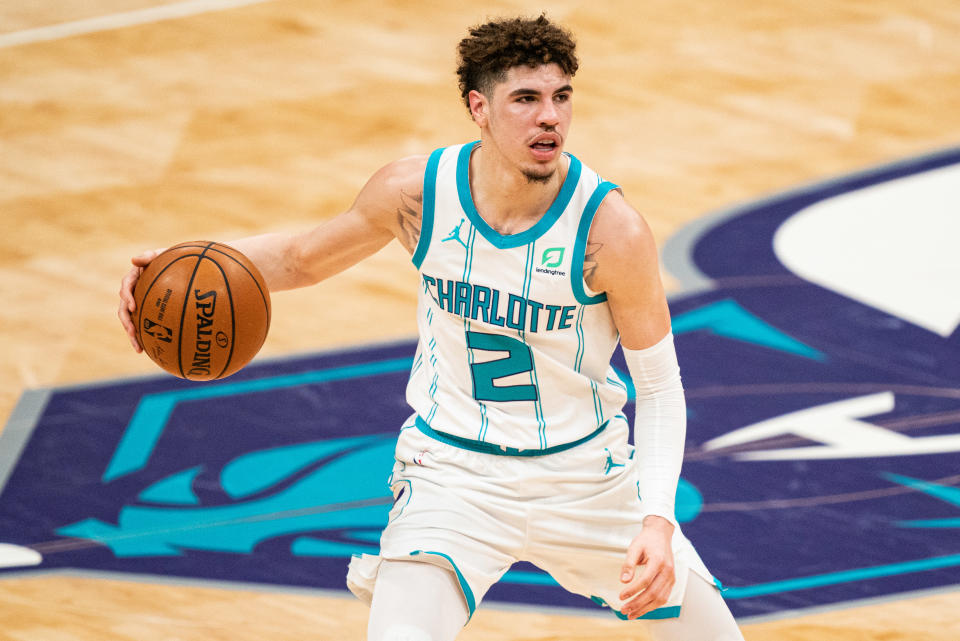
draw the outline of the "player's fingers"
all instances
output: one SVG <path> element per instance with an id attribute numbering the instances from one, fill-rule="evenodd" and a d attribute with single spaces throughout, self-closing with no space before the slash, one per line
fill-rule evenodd
<path id="1" fill-rule="evenodd" d="M 621 592 L 619 597 L 622 601 L 626 601 L 648 588 L 655 578 L 659 571 L 659 565 L 652 563 L 648 560 L 646 564 L 639 566 L 640 572 L 632 582 L 625 588 Z"/>
<path id="2" fill-rule="evenodd" d="M 136 334 L 135 329 L 131 328 L 128 332 L 128 337 L 134 350 L 138 353 L 140 353 L 143 351 L 142 347 L 139 342 L 138 338 Z"/>
<path id="3" fill-rule="evenodd" d="M 132 322 L 129 311 L 125 302 L 122 300 L 118 308 L 117 315 L 125 331 L 129 334 L 131 329 Z"/>
<path id="4" fill-rule="evenodd" d="M 629 619 L 637 618 L 666 604 L 673 586 L 673 582 L 668 573 L 660 572 L 644 591 L 623 606 L 621 610 Z"/>
<path id="5" fill-rule="evenodd" d="M 628 548 L 624 564 L 621 569 L 621 582 L 625 583 L 629 583 L 634 579 L 636 567 L 639 565 L 644 554 L 643 544 L 633 541 Z"/>
<path id="6" fill-rule="evenodd" d="M 672 584 L 674 572 L 673 559 L 671 555 L 664 555 L 658 552 L 648 552 L 644 551 L 643 558 L 642 572 L 632 583 L 621 592 L 620 599 L 624 601 L 628 600 L 643 590 L 647 589 L 656 578 L 663 573 Z"/>
<path id="7" fill-rule="evenodd" d="M 121 301 L 118 310 L 118 317 L 129 339 L 134 350 L 139 354 L 142 350 L 136 335 L 136 328 L 132 316 L 137 307 L 134 295 L 134 290 L 139 277 L 143 270 L 142 267 L 133 266 L 122 279 L 119 294 Z"/>
<path id="8" fill-rule="evenodd" d="M 132 258 L 131 261 L 134 265 L 141 268 L 146 266 L 166 249 L 160 248 L 148 251 Z"/>
<path id="9" fill-rule="evenodd" d="M 134 323 L 125 302 L 122 301 L 118 309 L 118 317 L 135 351 L 139 353 L 142 349 L 137 338 Z"/>
<path id="10" fill-rule="evenodd" d="M 142 352 L 142 348 L 137 338 L 135 331 L 128 329 L 125 327 L 127 335 L 133 349 L 138 353 Z"/>
<path id="11" fill-rule="evenodd" d="M 137 353 L 141 353 L 143 350 L 137 339 L 135 333 L 129 336 L 131 344 L 133 348 Z"/>
<path id="12" fill-rule="evenodd" d="M 144 268 L 152 262 L 165 249 L 155 249 L 141 254 L 132 258 L 131 261 L 134 265 L 124 277 L 121 283 L 120 295 L 121 299 L 125 302 L 130 314 L 136 312 L 136 303 L 134 295 L 135 288 L 140 276 L 143 272 Z"/>
<path id="13" fill-rule="evenodd" d="M 126 273 L 121 281 L 119 293 L 122 302 L 130 313 L 134 312 L 136 308 L 135 300 L 133 294 L 133 290 L 141 268 L 134 267 Z"/>
<path id="14" fill-rule="evenodd" d="M 659 571 L 651 578 L 647 587 L 635 597 L 627 602 L 621 610 L 629 616 L 637 617 L 664 605 L 667 601 L 675 583 L 675 573 L 671 560 L 662 564 Z"/>
<path id="15" fill-rule="evenodd" d="M 638 596 L 628 603 L 627 608 L 635 616 L 639 616 L 651 610 L 658 608 L 665 604 L 675 584 L 675 570 L 672 557 L 661 560 L 652 560 L 650 565 L 659 567 L 654 576 L 650 577 L 650 581 L 645 590 L 637 593 Z M 625 602 L 631 597 L 622 597 Z"/>

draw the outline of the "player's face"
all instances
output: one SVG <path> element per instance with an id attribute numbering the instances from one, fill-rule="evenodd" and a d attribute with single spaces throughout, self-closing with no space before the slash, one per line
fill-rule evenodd
<path id="1" fill-rule="evenodd" d="M 532 68 L 527 66 L 514 67 L 509 70 L 505 81 L 495 85 L 490 98 L 483 97 L 483 112 L 478 122 L 484 130 L 483 145 L 492 145 L 507 162 L 515 166 L 531 181 L 546 182 L 554 175 L 560 162 L 561 154 L 572 118 L 572 93 L 571 78 L 556 64 L 552 63 Z"/>

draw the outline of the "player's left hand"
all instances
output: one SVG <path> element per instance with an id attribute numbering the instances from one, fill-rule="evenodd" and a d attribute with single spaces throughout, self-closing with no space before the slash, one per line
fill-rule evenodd
<path id="1" fill-rule="evenodd" d="M 671 542 L 674 526 L 667 520 L 658 516 L 649 516 L 644 519 L 641 531 L 633 540 L 628 549 L 626 560 L 621 571 L 621 583 L 629 584 L 619 595 L 620 599 L 625 602 L 620 611 L 631 619 L 637 618 L 666 604 L 675 582 L 674 563 Z"/>
<path id="2" fill-rule="evenodd" d="M 136 303 L 134 293 L 137 282 L 141 274 L 149 263 L 165 250 L 158 249 L 145 252 L 130 259 L 133 265 L 121 281 L 121 287 L 119 293 L 121 300 L 118 310 L 118 317 L 130 341 L 133 349 L 140 354 L 143 350 L 138 340 L 136 330 L 136 323 L 133 319 L 133 315 L 136 311 Z"/>

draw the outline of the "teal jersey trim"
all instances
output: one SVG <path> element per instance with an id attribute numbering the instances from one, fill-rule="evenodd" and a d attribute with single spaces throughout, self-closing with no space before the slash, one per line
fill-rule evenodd
<path id="1" fill-rule="evenodd" d="M 596 417 L 598 423 L 603 422 L 603 411 L 602 402 L 599 395 L 599 388 L 596 382 L 591 379 L 590 384 L 593 396 L 594 406 Z"/>
<path id="2" fill-rule="evenodd" d="M 592 439 L 604 431 L 608 425 L 609 421 L 604 422 L 594 431 L 586 436 L 571 442 L 540 449 L 533 448 L 529 449 L 517 448 L 469 439 L 433 429 L 425 420 L 417 415 L 416 420 L 416 426 L 421 432 L 435 440 L 463 449 L 483 453 L 495 455 L 521 457 L 531 457 L 547 455 L 564 451 L 582 444 Z"/>
<path id="3" fill-rule="evenodd" d="M 463 276 L 463 281 L 469 283 L 472 272 L 472 265 L 477 231 L 475 226 L 471 225 L 468 234 L 465 256 L 465 262 Z M 480 427 L 478 437 L 480 441 L 484 440 L 487 427 L 486 408 L 485 404 L 481 400 L 477 399 L 481 411 L 480 422 Z M 472 327 L 472 321 L 464 316 L 463 323 L 465 335 L 465 345 L 470 345 L 469 335 Z M 472 371 L 475 361 L 473 349 L 467 346 L 468 362 Z"/>
<path id="4" fill-rule="evenodd" d="M 546 425 L 542 403 L 542 397 L 539 391 L 539 382 L 536 371 L 536 361 L 533 353 L 531 349 L 531 383 L 537 391 L 534 409 L 539 425 L 539 438 L 541 448 L 547 448 Z M 527 245 L 527 256 L 524 271 L 524 278 L 522 294 L 525 299 L 529 297 L 530 288 L 532 283 L 532 279 L 535 251 L 535 242 L 532 242 Z M 526 332 L 521 328 L 518 333 L 521 340 L 526 344 Z"/>
<path id="5" fill-rule="evenodd" d="M 436 180 L 438 171 L 439 161 L 444 149 L 440 148 L 432 152 L 428 160 L 424 176 L 422 207 L 422 215 L 420 235 L 412 260 L 413 264 L 419 270 L 426 255 L 430 244 L 433 227 L 436 196 Z"/>
<path id="6" fill-rule="evenodd" d="M 656 620 L 660 619 L 677 618 L 681 615 L 681 606 L 672 606 L 670 607 L 665 607 L 654 610 L 638 618 L 641 619 Z"/>
<path id="7" fill-rule="evenodd" d="M 681 612 L 681 606 L 670 606 L 656 609 L 645 614 L 635 620 L 659 620 L 679 617 Z M 621 612 L 614 609 L 601 597 L 591 596 L 591 600 L 598 605 L 609 608 L 620 620 L 628 620 L 628 617 Z"/>
<path id="8" fill-rule="evenodd" d="M 584 337 L 583 333 L 582 322 L 585 307 L 581 306 L 578 312 L 576 327 L 576 333 L 578 341 L 577 351 L 575 355 L 574 368 L 577 373 L 581 373 L 582 361 L 585 351 Z"/>
<path id="9" fill-rule="evenodd" d="M 601 203 L 608 193 L 615 189 L 619 189 L 618 185 L 608 182 L 602 182 L 594 191 L 583 211 L 579 225 L 572 258 L 571 271 L 571 283 L 573 292 L 578 302 L 584 305 L 600 303 L 607 300 L 606 294 L 601 294 L 594 296 L 590 296 L 585 292 L 583 278 L 583 263 L 585 258 L 586 246 L 590 228 L 594 217 Z"/>
<path id="10" fill-rule="evenodd" d="M 586 307 L 581 305 L 578 312 L 576 328 L 576 332 L 578 340 L 578 346 L 575 358 L 575 371 L 581 373 L 582 362 L 585 352 L 585 340 L 584 331 L 582 326 L 584 313 Z M 602 404 L 598 394 L 598 388 L 597 384 L 594 380 L 589 379 L 592 393 L 596 422 L 601 425 L 604 422 L 602 408 Z"/>
<path id="11" fill-rule="evenodd" d="M 556 198 L 548 210 L 534 226 L 520 233 L 509 235 L 502 235 L 487 224 L 479 214 L 473 200 L 469 180 L 469 162 L 472 151 L 478 145 L 479 141 L 463 145 L 458 156 L 456 174 L 457 190 L 461 206 L 473 224 L 485 239 L 497 248 L 504 249 L 516 248 L 534 241 L 548 231 L 559 218 L 569 203 L 575 191 L 581 174 L 582 166 L 579 160 L 570 154 L 566 154 L 570 160 L 568 172 L 563 184 Z"/>
<path id="12" fill-rule="evenodd" d="M 433 551 L 416 550 L 410 553 L 410 556 L 427 555 L 427 554 L 441 557 L 447 561 L 455 573 L 461 589 L 467 603 L 469 612 L 468 617 L 468 622 L 476 610 L 476 600 L 471 588 L 463 575 L 451 557 L 445 553 Z"/>
<path id="13" fill-rule="evenodd" d="M 391 512 L 395 509 L 398 502 L 400 500 L 399 493 L 404 491 L 406 494 L 405 501 L 396 514 L 391 516 L 388 520 L 388 523 L 391 523 L 402 516 L 402 514 L 412 498 L 413 489 L 412 482 L 408 479 L 402 479 L 396 483 L 399 484 L 406 484 L 405 487 L 398 491 L 398 495 L 394 502 Z M 388 483 L 392 490 L 393 483 Z M 393 474 L 391 474 L 391 479 L 392 481 Z"/>

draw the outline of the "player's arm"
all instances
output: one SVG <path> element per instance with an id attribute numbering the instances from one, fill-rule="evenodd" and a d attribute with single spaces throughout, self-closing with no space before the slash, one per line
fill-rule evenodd
<path id="1" fill-rule="evenodd" d="M 257 266 L 270 290 L 275 291 L 304 287 L 317 283 L 346 269 L 379 250 L 395 236 L 412 254 L 419 238 L 423 182 L 427 156 L 415 156 L 396 161 L 382 168 L 371 177 L 348 210 L 312 229 L 299 233 L 270 233 L 227 242 L 243 253 Z M 133 266 L 122 280 L 118 316 L 135 350 L 140 351 L 132 316 L 136 309 L 133 292 L 141 272 L 161 251 L 154 250 L 132 258 Z"/>
<path id="2" fill-rule="evenodd" d="M 674 528 L 674 499 L 682 462 L 686 423 L 685 404 L 671 331 L 669 310 L 660 277 L 657 251 L 651 231 L 643 219 L 618 192 L 610 192 L 599 208 L 588 238 L 584 269 L 585 280 L 592 290 L 605 292 L 636 390 L 636 410 L 634 434 L 640 472 L 643 507 L 642 527 L 629 548 L 620 580 L 627 585 L 620 597 L 627 602 L 623 610 L 629 617 L 638 616 L 664 605 L 675 582 L 671 541 Z"/>
<path id="3" fill-rule="evenodd" d="M 419 237 L 423 181 L 426 162 L 426 156 L 416 156 L 396 161 L 382 168 L 371 177 L 347 211 L 312 229 L 296 234 L 266 234 L 238 240 L 228 243 L 250 258 L 262 273 L 270 290 L 277 291 L 310 286 L 341 272 L 381 249 L 393 238 L 398 238 L 411 254 Z"/>

